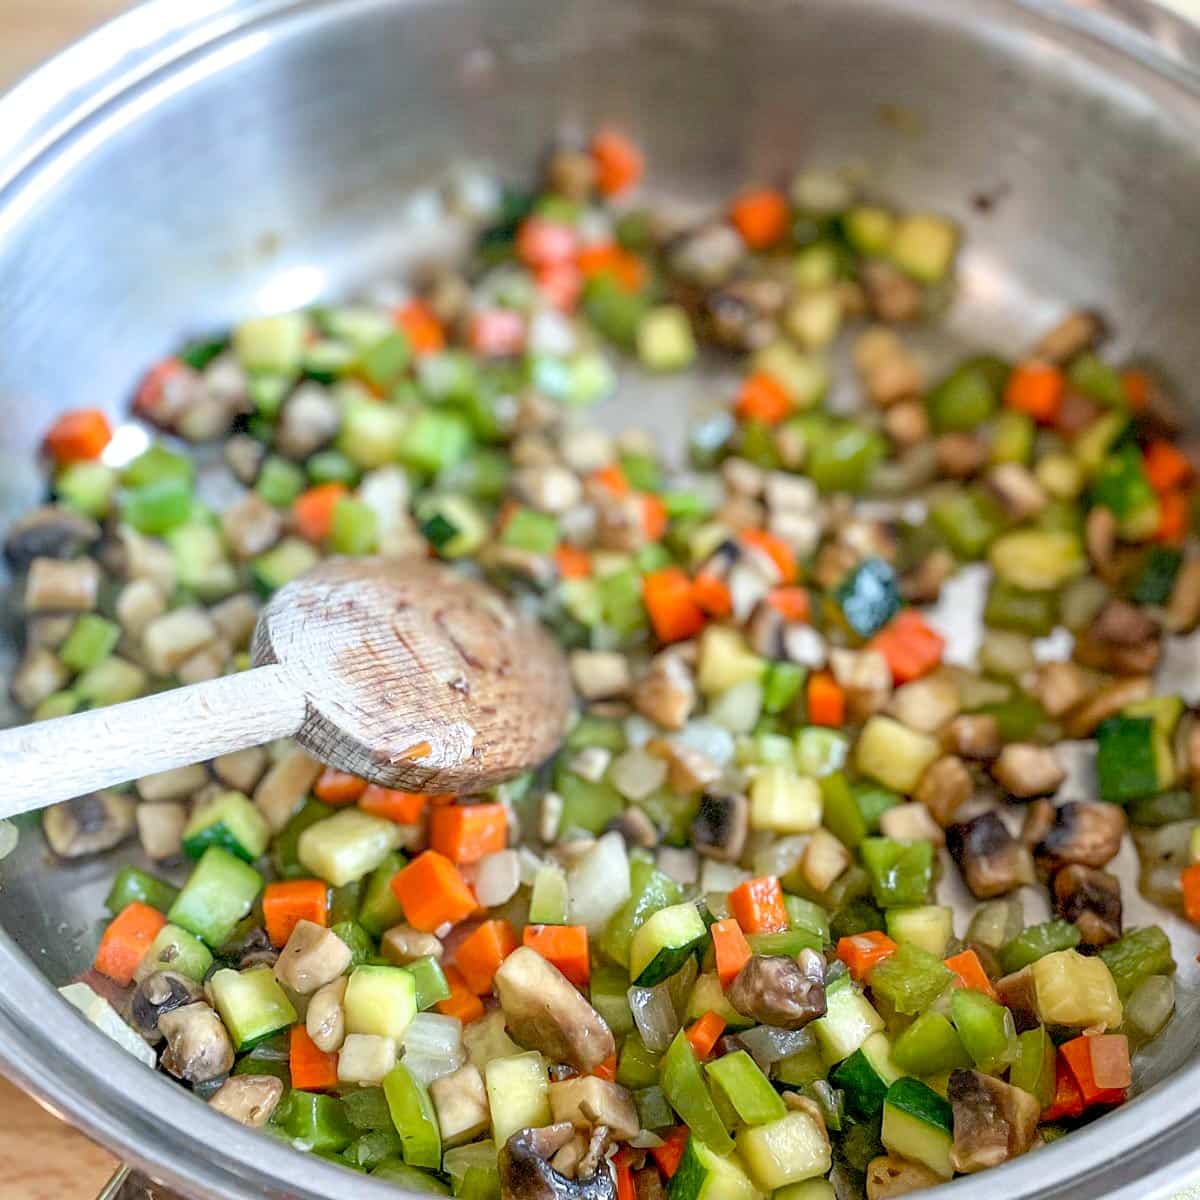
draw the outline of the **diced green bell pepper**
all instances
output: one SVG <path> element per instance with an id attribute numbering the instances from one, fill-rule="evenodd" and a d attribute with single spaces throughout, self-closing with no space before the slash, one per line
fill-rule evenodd
<path id="1" fill-rule="evenodd" d="M 138 901 L 165 913 L 170 909 L 179 893 L 177 888 L 131 865 L 125 865 L 118 870 L 106 899 L 105 906 L 114 916 L 134 901 Z"/>
<path id="2" fill-rule="evenodd" d="M 902 944 L 872 970 L 868 981 L 873 995 L 888 1000 L 897 1012 L 911 1015 L 923 1012 L 943 993 L 953 980 L 953 974 L 936 955 L 911 944 Z"/>
<path id="3" fill-rule="evenodd" d="M 1005 974 L 1013 973 L 1051 953 L 1076 947 L 1080 940 L 1079 930 L 1072 924 L 1056 919 L 1028 927 L 1000 949 L 999 956 L 1001 967 Z"/>
<path id="4" fill-rule="evenodd" d="M 1004 530 L 1006 523 L 1005 513 L 991 494 L 978 487 L 967 486 L 953 491 L 937 501 L 930 509 L 929 518 L 933 526 L 955 554 L 964 559 L 982 558 L 991 542 Z"/>
<path id="5" fill-rule="evenodd" d="M 963 1044 L 978 1069 L 988 1074 L 999 1074 L 1013 1061 L 1017 1052 L 1016 1034 L 1012 1012 L 982 993 L 971 989 L 956 989 L 951 995 L 951 1016 Z"/>
<path id="6" fill-rule="evenodd" d="M 859 844 L 859 852 L 869 877 L 875 901 L 882 908 L 925 904 L 931 886 L 934 860 L 932 843 L 924 841 L 905 841 L 883 837 L 867 837 Z"/>
<path id="7" fill-rule="evenodd" d="M 303 1142 L 314 1151 L 342 1152 L 354 1139 L 356 1133 L 346 1117 L 342 1102 L 334 1096 L 294 1090 L 289 1093 L 275 1116 L 275 1122 L 292 1138 Z"/>
<path id="8" fill-rule="evenodd" d="M 657 1084 L 659 1078 L 661 1055 L 649 1050 L 638 1033 L 634 1032 L 628 1036 L 622 1045 L 618 1056 L 617 1082 L 623 1086 L 632 1090 Z"/>
<path id="9" fill-rule="evenodd" d="M 869 826 L 856 800 L 850 785 L 842 772 L 834 771 L 819 780 L 823 803 L 822 822 L 850 851 L 856 849 L 868 835 Z"/>
<path id="10" fill-rule="evenodd" d="M 402 1140 L 404 1161 L 410 1166 L 438 1170 L 441 1165 L 441 1138 L 432 1101 L 426 1088 L 403 1063 L 398 1063 L 384 1079 L 382 1085 L 395 1128 Z"/>
<path id="11" fill-rule="evenodd" d="M 1115 368 L 1090 352 L 1086 352 L 1073 359 L 1067 372 L 1067 380 L 1073 390 L 1110 407 L 1121 408 L 1128 404 L 1120 374 Z"/>
<path id="12" fill-rule="evenodd" d="M 1100 949 L 1099 955 L 1109 968 L 1117 987 L 1120 996 L 1123 1002 L 1151 975 L 1172 975 L 1176 969 L 1169 939 L 1159 925 L 1149 925 L 1126 933 L 1116 941 Z"/>
<path id="13" fill-rule="evenodd" d="M 733 1143 L 716 1109 L 697 1060 L 683 1030 L 676 1035 L 662 1060 L 660 1085 L 672 1106 L 693 1134 L 718 1154 L 725 1155 L 732 1151 Z"/>
<path id="14" fill-rule="evenodd" d="M 893 1060 L 903 1072 L 916 1076 L 930 1076 L 958 1068 L 965 1068 L 972 1065 L 972 1060 L 953 1025 L 942 1013 L 929 1011 L 923 1013 L 896 1038 L 892 1051 Z"/>
<path id="15" fill-rule="evenodd" d="M 300 835 L 310 826 L 332 815 L 336 810 L 316 800 L 308 799 L 292 816 L 282 831 L 276 835 L 271 848 L 271 861 L 276 874 L 283 879 L 308 877 L 309 873 L 299 862 L 297 855 L 297 845 Z"/>
<path id="16" fill-rule="evenodd" d="M 934 429 L 939 433 L 952 431 L 971 432 L 983 425 L 996 410 L 1009 370 L 1008 365 L 1001 360 L 990 356 L 980 356 L 963 362 L 933 388 L 927 396 L 926 402 Z"/>
<path id="17" fill-rule="evenodd" d="M 381 1086 L 362 1086 L 349 1091 L 343 1098 L 344 1111 L 349 1122 L 356 1130 L 371 1131 L 392 1131 L 394 1128 L 385 1094 Z"/>
<path id="18" fill-rule="evenodd" d="M 1154 546 L 1148 553 L 1134 586 L 1132 599 L 1139 605 L 1164 605 L 1170 596 L 1183 560 L 1182 552 L 1176 548 L 1165 546 Z"/>

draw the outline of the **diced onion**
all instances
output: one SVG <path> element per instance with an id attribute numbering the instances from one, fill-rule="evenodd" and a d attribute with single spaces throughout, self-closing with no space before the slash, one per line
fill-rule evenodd
<path id="1" fill-rule="evenodd" d="M 757 680 L 745 680 L 727 689 L 711 701 L 708 713 L 711 720 L 731 733 L 749 733 L 754 727 L 760 715 L 763 701 L 763 687 Z"/>
<path id="2" fill-rule="evenodd" d="M 1152 975 L 1141 982 L 1128 999 L 1125 1009 L 1125 1016 L 1138 1032 L 1148 1038 L 1156 1036 L 1170 1019 L 1175 1007 L 1175 990 L 1173 981 L 1166 975 Z"/>
<path id="3" fill-rule="evenodd" d="M 422 1011 L 414 1017 L 402 1035 L 401 1042 L 405 1051 L 405 1062 L 410 1056 L 449 1057 L 462 1056 L 462 1023 L 458 1018 Z"/>
<path id="4" fill-rule="evenodd" d="M 503 850 L 483 857 L 477 865 L 474 888 L 477 899 L 482 906 L 490 908 L 506 903 L 517 891 L 521 881 L 521 866 L 519 853 L 514 850 Z"/>
<path id="5" fill-rule="evenodd" d="M 616 758 L 611 765 L 609 776 L 612 783 L 625 799 L 636 802 L 644 799 L 665 783 L 669 765 L 663 758 L 656 756 L 641 748 L 627 750 Z"/>
<path id="6" fill-rule="evenodd" d="M 568 912 L 570 923 L 586 925 L 591 934 L 598 934 L 610 918 L 630 896 L 629 864 L 625 844 L 619 832 L 612 832 L 601 837 L 568 871 Z"/>
<path id="7" fill-rule="evenodd" d="M 809 1029 L 789 1030 L 776 1027 L 761 1025 L 737 1033 L 737 1040 L 747 1051 L 764 1072 L 773 1064 L 815 1044 L 814 1034 Z"/>
<path id="8" fill-rule="evenodd" d="M 426 1086 L 438 1079 L 459 1069 L 465 1061 L 465 1056 L 460 1054 L 447 1057 L 422 1054 L 412 1054 L 406 1051 L 403 1058 L 404 1064 L 417 1079 Z"/>
<path id="9" fill-rule="evenodd" d="M 789 873 L 797 864 L 809 841 L 809 835 L 803 834 L 779 838 L 771 841 L 755 852 L 753 859 L 753 870 L 757 876 L 783 876 Z"/>
<path id="10" fill-rule="evenodd" d="M 627 745 L 632 748 L 642 748 L 653 738 L 659 736 L 660 732 L 654 723 L 637 713 L 628 716 L 623 723 L 623 731 Z"/>
<path id="11" fill-rule="evenodd" d="M 651 988 L 631 987 L 627 995 L 635 1024 L 647 1049 L 655 1053 L 664 1053 L 681 1027 L 681 1021 L 672 1002 L 668 985 L 666 981 Z"/>
<path id="12" fill-rule="evenodd" d="M 724 767 L 733 762 L 735 755 L 735 743 L 732 734 L 727 730 L 712 722 L 704 720 L 689 721 L 677 737 L 678 741 L 704 754 L 720 767 Z"/>
<path id="13" fill-rule="evenodd" d="M 700 879 L 700 890 L 705 893 L 714 892 L 728 893 L 750 877 L 750 873 L 734 864 L 711 859 L 705 859 L 701 868 Z"/>

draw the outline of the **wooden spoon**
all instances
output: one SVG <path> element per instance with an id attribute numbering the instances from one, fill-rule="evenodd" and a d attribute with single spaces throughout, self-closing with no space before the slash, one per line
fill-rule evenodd
<path id="1" fill-rule="evenodd" d="M 321 762 L 391 788 L 430 794 L 478 791 L 542 763 L 560 743 L 573 695 L 563 655 L 548 633 L 531 618 L 518 616 L 491 587 L 424 559 L 330 559 L 276 592 L 259 617 L 251 648 L 254 669 L 124 703 L 0 732 L 0 818 L 35 809 L 132 779 L 290 736 Z"/>

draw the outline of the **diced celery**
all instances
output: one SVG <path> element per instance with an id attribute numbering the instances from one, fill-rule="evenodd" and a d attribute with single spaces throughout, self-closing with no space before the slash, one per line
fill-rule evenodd
<path id="1" fill-rule="evenodd" d="M 1127 999 L 1145 979 L 1153 975 L 1168 975 L 1174 973 L 1176 966 L 1168 937 L 1158 925 L 1152 925 L 1129 931 L 1116 941 L 1100 949 L 1099 956 L 1109 968 L 1122 1000 Z"/>
<path id="2" fill-rule="evenodd" d="M 85 613 L 76 618 L 66 639 L 58 650 L 58 658 L 74 671 L 85 671 L 95 666 L 111 654 L 120 637 L 120 629 L 115 623 L 92 613 Z"/>
<path id="3" fill-rule="evenodd" d="M 708 1064 L 705 1070 L 709 1080 L 722 1091 L 742 1122 L 748 1125 L 761 1125 L 784 1116 L 787 1111 L 781 1098 L 751 1057 L 743 1049 L 723 1056 Z"/>
<path id="4" fill-rule="evenodd" d="M 382 1085 L 395 1128 L 401 1139 L 405 1163 L 410 1166 L 438 1170 L 442 1162 L 442 1147 L 435 1109 L 426 1087 L 404 1063 L 398 1063 L 384 1079 Z"/>
<path id="5" fill-rule="evenodd" d="M 344 405 L 342 412 L 342 424 L 335 446 L 355 465 L 365 471 L 400 461 L 411 414 L 400 407 L 366 398 L 349 397 Z"/>

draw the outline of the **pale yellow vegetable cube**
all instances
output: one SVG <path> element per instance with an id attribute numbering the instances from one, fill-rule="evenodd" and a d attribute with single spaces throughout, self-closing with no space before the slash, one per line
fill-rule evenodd
<path id="1" fill-rule="evenodd" d="M 1050 1026 L 1058 1025 L 1080 1028 L 1115 1028 L 1121 1024 L 1123 1011 L 1116 984 L 1108 967 L 1100 957 L 1085 957 L 1073 949 L 1048 954 L 1032 964 L 1037 1010 L 1044 1024 Z"/>
<path id="2" fill-rule="evenodd" d="M 889 717 L 875 714 L 868 720 L 861 733 L 855 751 L 856 764 L 861 772 L 887 787 L 905 794 L 912 794 L 924 771 L 940 754 L 939 742 L 935 737 L 918 732 Z"/>
<path id="3" fill-rule="evenodd" d="M 487 1064 L 484 1074 L 492 1121 L 493 1139 L 497 1146 L 502 1146 L 519 1129 L 549 1125 L 552 1120 L 549 1096 L 549 1083 L 546 1065 L 541 1055 L 535 1051 L 510 1057 L 494 1059 Z"/>
<path id="4" fill-rule="evenodd" d="M 744 1128 L 737 1138 L 738 1149 L 754 1181 L 763 1189 L 770 1190 L 825 1175 L 831 1168 L 831 1149 L 827 1134 L 808 1112 L 794 1111 L 781 1118 L 762 1125 Z"/>
<path id="5" fill-rule="evenodd" d="M 760 678 L 766 669 L 766 660 L 751 652 L 739 631 L 713 624 L 705 630 L 700 641 L 697 677 L 698 687 L 707 696 L 716 695 L 739 683 Z"/>
<path id="6" fill-rule="evenodd" d="M 817 781 L 797 775 L 795 771 L 782 765 L 772 764 L 760 768 L 749 788 L 751 828 L 787 834 L 810 832 L 820 825 L 822 813 L 822 797 Z"/>

